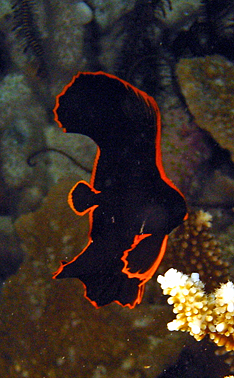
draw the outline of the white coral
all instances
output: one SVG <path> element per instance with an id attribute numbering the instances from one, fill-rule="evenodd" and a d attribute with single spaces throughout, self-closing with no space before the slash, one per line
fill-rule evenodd
<path id="1" fill-rule="evenodd" d="M 197 339 L 200 340 L 205 336 L 205 332 L 208 322 L 205 326 L 204 319 L 209 316 L 210 311 L 205 295 L 203 283 L 200 281 L 198 273 L 193 273 L 190 277 L 172 268 L 166 272 L 164 276 L 159 276 L 158 281 L 161 285 L 164 294 L 169 295 L 168 303 L 174 305 L 173 312 L 177 314 L 176 319 L 167 324 L 170 331 L 176 330 L 187 331 Z"/>
<path id="2" fill-rule="evenodd" d="M 171 268 L 166 272 L 164 276 L 160 275 L 158 276 L 157 280 L 160 284 L 163 290 L 167 289 L 178 288 L 181 286 L 184 286 L 186 281 L 188 278 L 188 276 L 180 272 L 179 272 L 175 269 Z"/>
<path id="3" fill-rule="evenodd" d="M 196 221 L 196 225 L 201 227 L 204 226 L 210 228 L 212 224 L 212 215 L 210 213 L 206 212 L 202 211 L 204 210 L 199 210 L 197 213 Z"/>
<path id="4" fill-rule="evenodd" d="M 230 281 L 225 284 L 221 284 L 220 288 L 219 288 L 215 291 L 215 295 L 216 299 L 218 305 L 222 306 L 227 305 L 227 311 L 230 312 L 234 312 L 234 284 Z"/>
<path id="5" fill-rule="evenodd" d="M 220 288 L 216 289 L 214 293 L 207 295 L 204 290 L 204 284 L 200 281 L 198 273 L 194 273 L 190 276 L 184 274 L 174 269 L 169 269 L 164 276 L 159 275 L 158 281 L 161 285 L 164 294 L 169 295 L 168 302 L 174 306 L 173 311 L 176 315 L 176 319 L 167 324 L 169 331 L 179 330 L 188 332 L 198 341 L 202 339 L 206 334 L 219 346 L 225 346 L 227 351 L 234 350 L 234 284 L 230 281 L 225 284 L 221 284 Z"/>

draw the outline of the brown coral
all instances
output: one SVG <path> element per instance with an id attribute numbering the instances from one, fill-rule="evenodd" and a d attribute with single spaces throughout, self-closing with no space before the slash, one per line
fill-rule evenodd
<path id="1" fill-rule="evenodd" d="M 218 286 L 219 283 L 226 282 L 229 276 L 228 271 L 228 263 L 222 260 L 222 256 L 219 243 L 212 233 L 212 216 L 208 213 L 200 210 L 195 212 L 190 212 L 187 220 L 171 234 L 169 240 L 164 262 L 167 267 L 173 267 L 188 274 L 194 272 L 198 272 L 202 280 L 206 285 L 206 291 L 211 291 Z"/>
<path id="2" fill-rule="evenodd" d="M 232 154 L 234 160 L 234 147 L 233 145 L 234 131 L 233 125 L 234 121 L 234 115 L 233 111 L 234 105 L 234 98 L 233 94 L 234 88 L 234 67 L 232 63 L 221 56 L 217 55 L 189 59 L 181 59 L 176 70 L 180 86 L 188 104 L 190 111 L 195 117 L 196 123 L 202 128 L 210 132 L 216 141 L 224 148 L 228 149 Z"/>

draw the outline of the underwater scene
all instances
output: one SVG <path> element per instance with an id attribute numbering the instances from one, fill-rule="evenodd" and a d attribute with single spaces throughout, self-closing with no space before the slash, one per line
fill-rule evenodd
<path id="1" fill-rule="evenodd" d="M 0 338 L 0 378 L 230 378 L 234 376 L 234 0 L 15 0 L 0 0 Z"/>

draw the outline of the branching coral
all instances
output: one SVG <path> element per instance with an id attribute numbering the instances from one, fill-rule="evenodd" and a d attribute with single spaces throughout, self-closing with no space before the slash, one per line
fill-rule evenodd
<path id="1" fill-rule="evenodd" d="M 172 268 L 166 272 L 164 276 L 159 275 L 157 279 L 161 286 L 165 295 L 170 295 L 167 302 L 174 305 L 173 313 L 177 314 L 175 319 L 167 325 L 170 331 L 176 330 L 187 331 L 198 341 L 202 340 L 207 335 L 219 346 L 224 346 L 227 351 L 234 351 L 234 287 L 233 283 L 229 281 L 218 288 L 211 294 L 207 294 L 204 289 L 204 285 L 199 278 L 199 274 L 195 273 L 188 276 Z"/>
<path id="2" fill-rule="evenodd" d="M 222 260 L 222 256 L 219 243 L 212 233 L 212 216 L 208 213 L 201 210 L 194 212 L 190 212 L 187 220 L 170 235 L 167 252 L 164 261 L 167 267 L 173 267 L 186 273 L 186 274 L 190 274 L 195 271 L 198 272 L 202 280 L 206 285 L 206 290 L 210 292 L 217 286 L 217 282 L 226 282 L 228 279 L 228 263 Z"/>
<path id="3" fill-rule="evenodd" d="M 233 283 L 229 281 L 227 284 L 221 284 L 220 288 L 216 289 L 215 294 L 215 307 L 214 312 L 215 330 L 210 332 L 210 338 L 219 346 L 224 346 L 227 351 L 234 350 L 234 287 Z"/>

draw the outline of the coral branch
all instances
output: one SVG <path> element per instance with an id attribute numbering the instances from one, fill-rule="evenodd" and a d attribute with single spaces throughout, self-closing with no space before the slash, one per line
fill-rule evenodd
<path id="1" fill-rule="evenodd" d="M 210 293 L 217 287 L 217 283 L 224 283 L 228 281 L 229 277 L 228 262 L 223 259 L 219 241 L 216 238 L 212 231 L 212 216 L 208 213 L 202 210 L 193 212 L 189 212 L 189 216 L 187 220 L 170 235 L 168 246 L 164 262 L 166 263 L 167 268 L 172 267 L 189 275 L 193 272 L 198 272 L 201 280 L 206 285 L 206 291 Z"/>
<path id="2" fill-rule="evenodd" d="M 160 284 L 164 295 L 170 295 L 167 302 L 174 305 L 173 313 L 177 314 L 175 319 L 167 324 L 169 331 L 179 330 L 188 332 L 198 341 L 202 340 L 208 334 L 210 339 L 219 346 L 224 346 L 227 351 L 234 351 L 234 284 L 230 281 L 216 289 L 213 293 L 207 294 L 204 289 L 204 285 L 200 279 L 198 273 L 193 273 L 189 276 L 177 271 L 176 269 L 171 268 L 166 272 L 164 276 L 159 275 L 157 280 Z"/>

